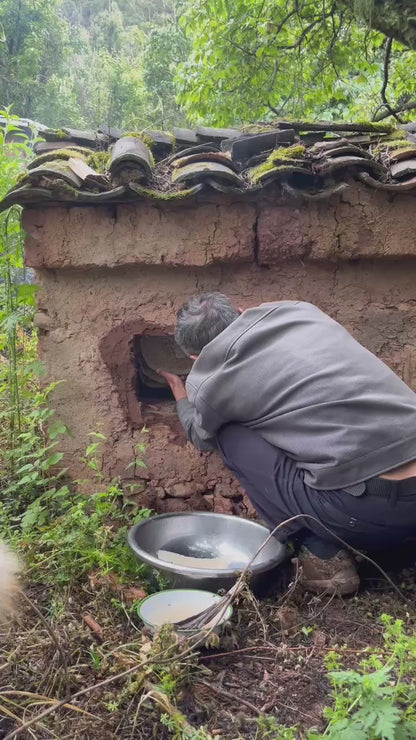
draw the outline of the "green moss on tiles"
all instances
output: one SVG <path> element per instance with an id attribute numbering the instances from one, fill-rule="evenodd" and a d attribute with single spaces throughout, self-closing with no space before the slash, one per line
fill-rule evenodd
<path id="1" fill-rule="evenodd" d="M 29 171 L 25 170 L 16 176 L 16 184 L 21 184 L 28 180 L 28 172 Z"/>
<path id="2" fill-rule="evenodd" d="M 411 141 L 405 140 L 384 140 L 380 146 L 380 148 L 392 150 L 396 150 L 405 149 L 414 150 L 415 146 Z"/>
<path id="3" fill-rule="evenodd" d="M 242 133 L 247 134 L 259 134 L 270 133 L 271 130 L 275 130 L 275 126 L 271 125 L 249 124 L 249 125 L 238 127 Z"/>
<path id="4" fill-rule="evenodd" d="M 151 151 L 154 145 L 154 142 L 151 136 L 145 132 L 128 132 L 130 133 L 126 133 L 120 138 L 130 137 L 137 138 L 141 140 Z"/>
<path id="5" fill-rule="evenodd" d="M 370 132 L 379 133 L 393 134 L 397 131 L 395 123 L 372 122 L 372 121 L 363 120 L 361 121 L 353 122 L 359 127 L 366 127 L 366 133 L 372 133 Z"/>
<path id="6" fill-rule="evenodd" d="M 40 176 L 36 170 L 41 168 L 47 172 L 60 174 L 61 173 L 67 174 L 70 170 L 65 160 L 54 159 L 43 164 L 38 164 L 34 167 L 28 170 L 28 176 L 32 178 Z"/>
<path id="7" fill-rule="evenodd" d="M 58 194 L 62 197 L 63 196 L 69 200 L 78 200 L 82 193 L 62 179 L 58 179 L 52 182 L 52 190 Z"/>
<path id="8" fill-rule="evenodd" d="M 98 173 L 103 174 L 109 170 L 111 158 L 110 154 L 106 151 L 94 151 L 89 153 L 87 160 L 87 164 Z"/>
<path id="9" fill-rule="evenodd" d="M 302 159 L 307 151 L 304 145 L 296 144 L 288 147 L 280 147 L 276 149 L 271 153 L 270 158 L 272 162 L 276 162 L 297 159 Z"/>
<path id="10" fill-rule="evenodd" d="M 67 149 L 63 148 L 42 154 L 35 157 L 30 164 L 30 169 L 55 160 L 68 160 L 71 158 L 78 158 L 86 161 L 87 157 L 91 152 L 87 148 L 79 149 Z"/>
<path id="11" fill-rule="evenodd" d="M 395 141 L 406 140 L 407 136 L 407 132 L 405 130 L 401 129 L 394 129 L 391 133 L 389 137 L 389 141 Z"/>
<path id="12" fill-rule="evenodd" d="M 181 200 L 194 194 L 194 188 L 172 191 L 161 191 L 155 190 L 141 186 L 137 185 L 134 189 L 135 192 L 146 197 L 161 201 L 176 201 Z"/>
<path id="13" fill-rule="evenodd" d="M 46 169 L 49 165 L 52 171 L 57 171 L 59 174 L 59 172 L 66 173 L 70 171 L 70 168 L 65 160 L 55 159 L 48 163 L 47 162 Z"/>
<path id="14" fill-rule="evenodd" d="M 272 171 L 275 167 L 274 163 L 267 157 L 266 161 L 255 167 L 250 170 L 250 177 L 253 182 L 257 183 L 261 180 L 263 176 Z"/>
<path id="15" fill-rule="evenodd" d="M 269 155 L 265 161 L 250 171 L 250 177 L 253 182 L 256 183 L 260 181 L 264 175 L 272 171 L 277 171 L 282 168 L 287 169 L 288 164 L 299 165 L 299 166 L 303 164 L 303 159 L 302 159 L 306 152 L 306 147 L 296 144 L 289 147 L 278 147 Z M 280 168 L 280 163 L 283 163 Z"/>
<path id="16" fill-rule="evenodd" d="M 69 135 L 62 129 L 49 129 L 44 133 L 49 137 L 54 136 L 58 139 L 70 139 Z"/>
<path id="17" fill-rule="evenodd" d="M 154 146 L 154 141 L 152 137 L 148 134 L 146 132 L 142 132 L 138 135 L 142 142 L 146 144 L 146 145 L 151 152 Z"/>

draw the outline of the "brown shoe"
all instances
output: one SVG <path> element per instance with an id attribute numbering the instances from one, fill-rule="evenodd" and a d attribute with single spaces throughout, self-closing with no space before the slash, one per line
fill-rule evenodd
<path id="1" fill-rule="evenodd" d="M 335 556 L 327 560 L 320 559 L 304 547 L 300 551 L 298 557 L 298 563 L 301 568 L 299 583 L 306 590 L 315 593 L 323 593 L 345 595 L 353 594 L 359 589 L 360 582 L 354 561 L 350 555 L 344 550 L 340 550 Z"/>

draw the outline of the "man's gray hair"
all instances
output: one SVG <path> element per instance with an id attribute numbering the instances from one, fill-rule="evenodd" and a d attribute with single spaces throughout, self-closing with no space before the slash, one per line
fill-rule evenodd
<path id="1" fill-rule="evenodd" d="M 195 296 L 182 306 L 177 315 L 177 325 L 175 335 L 176 342 L 187 355 L 198 355 L 202 349 L 232 323 L 240 315 L 226 295 L 217 292 L 207 293 Z"/>

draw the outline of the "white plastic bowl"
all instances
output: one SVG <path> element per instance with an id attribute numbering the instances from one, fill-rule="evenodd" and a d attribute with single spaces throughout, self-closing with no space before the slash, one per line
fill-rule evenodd
<path id="1" fill-rule="evenodd" d="M 145 598 L 138 606 L 138 615 L 147 627 L 154 633 L 164 624 L 175 624 L 183 619 L 196 615 L 219 601 L 221 596 L 207 591 L 190 589 L 172 589 L 153 594 Z M 233 611 L 232 607 L 228 606 L 224 613 L 220 612 L 206 627 L 210 629 L 215 623 L 214 631 L 218 632 L 222 624 L 230 619 Z M 197 630 L 186 630 L 179 628 L 182 632 L 193 633 Z"/>

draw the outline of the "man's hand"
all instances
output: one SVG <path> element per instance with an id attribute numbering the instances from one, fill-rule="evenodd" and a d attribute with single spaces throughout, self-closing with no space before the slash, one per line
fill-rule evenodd
<path id="1" fill-rule="evenodd" d="M 172 391 L 174 397 L 176 401 L 187 399 L 187 393 L 183 382 L 180 377 L 172 373 L 159 369 L 157 371 L 160 376 L 164 378 L 170 387 Z"/>

